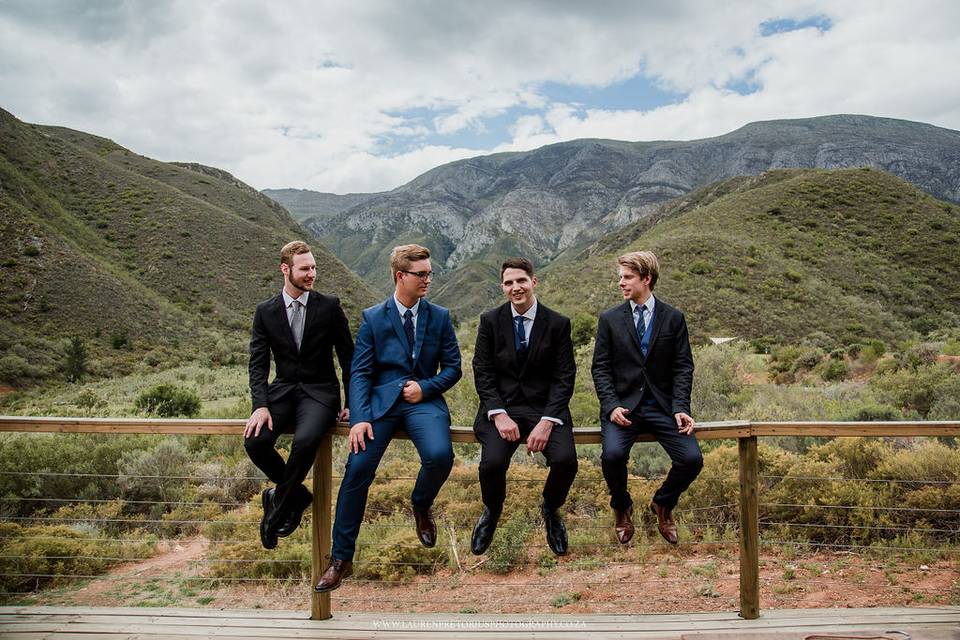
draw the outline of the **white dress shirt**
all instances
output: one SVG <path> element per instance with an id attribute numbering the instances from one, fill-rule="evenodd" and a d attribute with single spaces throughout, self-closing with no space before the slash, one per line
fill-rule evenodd
<path id="1" fill-rule="evenodd" d="M 288 323 L 289 325 L 291 321 L 293 312 L 293 302 L 298 299 L 303 305 L 302 316 L 305 320 L 306 304 L 307 306 L 309 292 L 305 291 L 297 298 L 291 297 L 283 288 L 282 295 L 285 306 Z"/>

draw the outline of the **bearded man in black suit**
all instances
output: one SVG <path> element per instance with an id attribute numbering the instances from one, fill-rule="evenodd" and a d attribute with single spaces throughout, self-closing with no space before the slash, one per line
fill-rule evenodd
<path id="1" fill-rule="evenodd" d="M 694 366 L 684 314 L 652 294 L 659 275 L 659 261 L 651 251 L 638 251 L 618 257 L 619 284 L 625 303 L 605 312 L 599 317 L 592 368 L 593 380 L 601 404 L 602 469 L 611 497 L 610 504 L 615 514 L 615 532 L 619 542 L 626 545 L 634 533 L 632 501 L 627 485 L 627 464 L 631 447 L 641 433 L 651 433 L 671 458 L 672 466 L 665 480 L 651 500 L 650 509 L 657 516 L 659 533 L 671 544 L 678 544 L 677 528 L 671 514 L 679 498 L 701 471 L 703 459 L 694 431 L 695 423 L 690 414 L 690 400 Z"/>
<path id="2" fill-rule="evenodd" d="M 256 306 L 250 342 L 249 377 L 253 409 L 244 431 L 244 446 L 250 458 L 276 486 L 262 492 L 263 515 L 260 525 L 261 543 L 267 550 L 276 547 L 279 537 L 288 536 L 300 525 L 303 511 L 312 503 L 312 494 L 302 484 L 315 459 L 321 439 L 338 420 L 348 420 L 349 410 L 341 407 L 340 387 L 333 362 L 333 348 L 339 360 L 346 399 L 354 348 L 347 319 L 337 297 L 312 291 L 318 268 L 311 249 L 305 242 L 295 241 L 284 246 L 280 253 L 280 267 L 284 280 L 283 291 Z M 274 447 L 278 437 L 285 433 L 293 433 L 292 447 L 286 463 Z M 276 366 L 276 378 L 268 384 L 271 352 Z"/>
<path id="3" fill-rule="evenodd" d="M 568 546 L 566 531 L 559 510 L 565 501 L 578 469 L 569 404 L 573 393 L 576 371 L 569 319 L 540 303 L 533 293 L 537 283 L 532 263 L 524 258 L 510 258 L 503 263 L 501 269 L 501 287 L 507 299 L 506 303 L 481 315 L 473 362 L 474 377 L 480 404 L 473 428 L 482 446 L 479 474 L 484 509 L 474 529 L 471 544 L 472 552 L 479 555 L 489 547 L 500 517 L 506 493 L 506 475 L 512 456 L 525 438 L 527 453 L 542 452 L 550 469 L 544 487 L 541 508 L 549 547 L 557 555 L 566 554 Z"/>

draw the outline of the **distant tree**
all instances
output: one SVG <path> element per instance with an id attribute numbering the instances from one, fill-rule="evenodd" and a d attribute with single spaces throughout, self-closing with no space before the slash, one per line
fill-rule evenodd
<path id="1" fill-rule="evenodd" d="M 596 319 L 591 315 L 584 313 L 579 313 L 573 318 L 571 329 L 573 343 L 576 348 L 589 343 L 596 333 Z"/>
<path id="2" fill-rule="evenodd" d="M 68 381 L 73 382 L 80 382 L 87 371 L 88 357 L 86 346 L 82 338 L 78 336 L 72 336 L 67 343 L 66 352 L 65 372 Z"/>

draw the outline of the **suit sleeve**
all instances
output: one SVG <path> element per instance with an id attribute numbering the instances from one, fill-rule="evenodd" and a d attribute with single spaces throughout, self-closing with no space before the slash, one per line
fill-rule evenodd
<path id="1" fill-rule="evenodd" d="M 350 422 L 351 426 L 361 422 L 372 422 L 372 414 L 370 398 L 371 386 L 374 364 L 374 344 L 371 326 L 364 311 L 354 348 L 352 361 L 350 365 L 350 377 L 348 403 L 350 410 Z"/>
<path id="2" fill-rule="evenodd" d="M 472 361 L 475 385 L 484 415 L 494 409 L 505 409 L 505 404 L 499 394 L 496 382 L 494 358 L 494 349 L 495 349 L 492 324 L 487 316 L 481 316 L 475 345 L 474 356 Z"/>
<path id="3" fill-rule="evenodd" d="M 559 342 L 552 347 L 556 350 L 556 357 L 552 373 L 548 400 L 543 412 L 544 415 L 558 417 L 565 415 L 569 410 L 569 403 L 573 394 L 576 375 L 576 365 L 571 334 L 571 324 L 569 318 L 564 318 L 559 333 Z"/>
<path id="4" fill-rule="evenodd" d="M 672 413 L 682 412 L 690 414 L 690 404 L 694 366 L 687 328 L 684 316 L 680 314 L 679 329 L 676 334 L 674 371 L 672 395 L 673 401 Z"/>
<path id="5" fill-rule="evenodd" d="M 604 316 L 599 317 L 592 364 L 592 375 L 596 392 L 600 403 L 602 419 L 609 419 L 610 413 L 622 403 L 617 395 L 613 374 L 611 329 L 608 322 Z"/>
<path id="6" fill-rule="evenodd" d="M 259 408 L 268 406 L 267 380 L 268 381 L 270 366 L 270 350 L 260 306 L 255 311 L 251 333 L 248 370 L 249 374 L 249 384 L 251 391 L 252 407 L 254 411 Z"/>
<path id="7" fill-rule="evenodd" d="M 440 370 L 436 375 L 419 381 L 424 399 L 429 399 L 439 396 L 454 386 L 462 377 L 461 356 L 455 332 L 450 317 L 449 312 L 445 312 L 442 322 L 442 331 L 440 343 Z"/>
<path id="8" fill-rule="evenodd" d="M 333 341 L 341 371 L 345 402 L 345 406 L 349 407 L 350 397 L 349 393 L 350 385 L 352 360 L 354 353 L 354 345 L 349 327 L 349 323 L 338 298 L 334 297 L 335 308 L 333 314 Z"/>

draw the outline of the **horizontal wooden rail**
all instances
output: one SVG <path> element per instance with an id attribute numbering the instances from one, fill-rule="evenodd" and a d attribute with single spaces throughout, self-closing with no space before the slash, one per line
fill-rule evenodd
<path id="1" fill-rule="evenodd" d="M 889 437 L 932 436 L 960 436 L 960 421 L 815 422 L 714 421 L 697 424 L 697 437 L 702 440 L 733 439 L 755 436 Z M 186 435 L 238 435 L 242 434 L 245 419 L 191 419 L 0 416 L 0 432 L 105 433 Z M 600 429 L 596 427 L 574 427 L 576 444 L 596 444 L 600 442 Z M 451 426 L 452 441 L 464 443 L 477 443 L 472 427 L 466 426 Z M 338 423 L 334 435 L 346 436 L 349 429 L 347 423 Z M 402 432 L 397 437 L 406 438 Z"/>
<path id="2" fill-rule="evenodd" d="M 702 440 L 738 439 L 740 474 L 740 615 L 748 619 L 759 618 L 759 546 L 758 461 L 757 436 L 879 437 L 960 436 L 960 421 L 834 422 L 805 422 L 720 421 L 697 424 L 697 437 Z M 198 435 L 241 436 L 246 420 L 54 417 L 0 416 L 0 432 Z M 313 532 L 312 559 L 313 581 L 317 581 L 330 552 L 332 520 L 332 437 L 324 437 L 320 446 L 313 470 Z M 311 617 L 315 619 L 331 618 L 330 593 L 312 593 Z M 596 427 L 574 428 L 576 444 L 596 444 L 601 442 L 601 430 Z M 451 438 L 456 443 L 477 443 L 472 427 L 451 426 Z M 344 436 L 350 431 L 346 423 L 339 423 L 331 435 Z M 651 442 L 652 436 L 648 435 L 639 439 Z M 406 439 L 406 434 L 398 432 L 397 437 Z"/>

